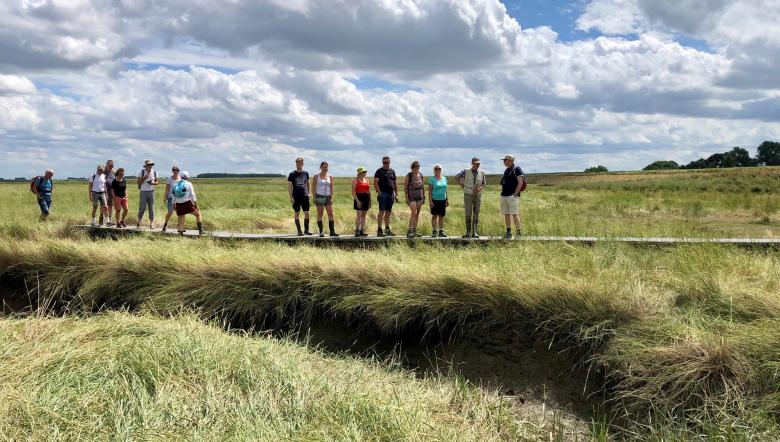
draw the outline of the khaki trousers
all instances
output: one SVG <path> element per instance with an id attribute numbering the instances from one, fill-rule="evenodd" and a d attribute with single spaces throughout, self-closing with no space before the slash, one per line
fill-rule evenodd
<path id="1" fill-rule="evenodd" d="M 476 233 L 479 220 L 479 215 L 481 204 L 481 193 L 476 194 L 464 194 L 464 199 L 465 217 L 467 233 Z"/>

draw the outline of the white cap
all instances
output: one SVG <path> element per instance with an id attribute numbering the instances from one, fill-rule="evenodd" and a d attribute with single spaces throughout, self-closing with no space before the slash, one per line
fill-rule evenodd
<path id="1" fill-rule="evenodd" d="M 182 179 L 189 179 L 190 176 L 188 171 L 181 171 L 179 175 Z"/>

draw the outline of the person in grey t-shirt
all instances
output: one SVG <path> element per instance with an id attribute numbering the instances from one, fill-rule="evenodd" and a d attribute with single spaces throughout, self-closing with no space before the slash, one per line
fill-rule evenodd
<path id="1" fill-rule="evenodd" d="M 137 228 L 140 229 L 144 213 L 148 207 L 149 213 L 150 229 L 154 229 L 154 188 L 159 184 L 157 173 L 153 168 L 154 164 L 153 160 L 144 160 L 144 168 L 138 175 L 137 183 L 140 191 L 139 206 Z"/>

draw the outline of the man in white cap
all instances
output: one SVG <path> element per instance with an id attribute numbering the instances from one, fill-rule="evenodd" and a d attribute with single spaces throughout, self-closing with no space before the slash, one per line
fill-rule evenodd
<path id="1" fill-rule="evenodd" d="M 144 169 L 138 175 L 137 183 L 140 191 L 139 206 L 137 226 L 140 229 L 143 216 L 147 208 L 149 212 L 150 229 L 154 229 L 154 190 L 158 183 L 157 171 L 153 169 L 154 162 L 148 159 L 144 161 Z"/>
<path id="2" fill-rule="evenodd" d="M 515 165 L 514 158 L 512 155 L 506 155 L 502 160 L 506 168 L 501 180 L 500 209 L 503 216 L 504 214 L 506 231 L 504 237 L 506 239 L 512 239 L 511 227 L 513 219 L 516 231 L 516 237 L 521 237 L 521 220 L 519 214 L 519 201 L 523 183 L 525 179 L 524 173 L 520 167 Z"/>
<path id="3" fill-rule="evenodd" d="M 487 183 L 484 171 L 480 170 L 480 158 L 474 157 L 471 161 L 471 167 L 464 170 L 457 174 L 456 178 L 464 192 L 464 201 L 466 228 L 466 233 L 462 238 L 479 238 L 478 229 L 479 215 L 481 204 L 481 195 Z"/>

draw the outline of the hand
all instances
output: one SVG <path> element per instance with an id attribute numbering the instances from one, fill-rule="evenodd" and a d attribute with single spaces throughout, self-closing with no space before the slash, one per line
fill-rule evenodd
<path id="1" fill-rule="evenodd" d="M 362 202 L 356 200 L 356 204 L 359 209 L 362 209 Z"/>
<path id="2" fill-rule="evenodd" d="M 294 198 L 290 197 L 290 203 L 293 204 L 294 204 L 295 200 L 294 202 Z"/>
<path id="3" fill-rule="evenodd" d="M 433 201 L 432 199 L 429 203 L 429 206 L 432 210 L 433 206 Z"/>
<path id="4" fill-rule="evenodd" d="M 449 202 L 448 200 L 449 199 L 445 200 L 445 207 L 449 207 Z"/>

